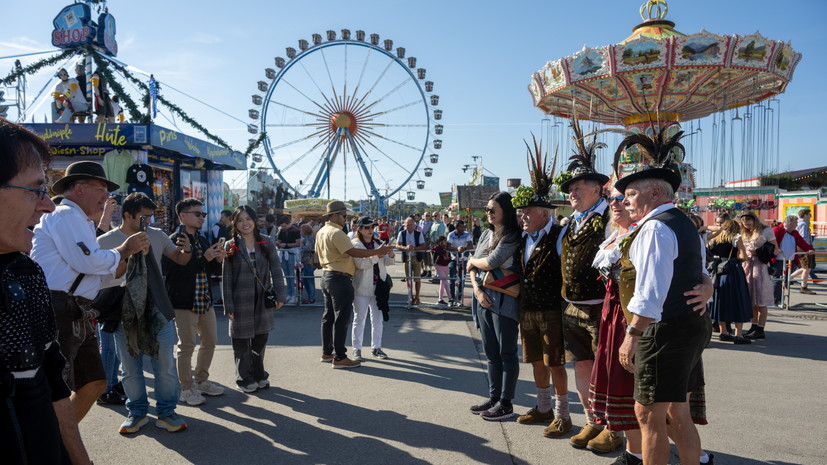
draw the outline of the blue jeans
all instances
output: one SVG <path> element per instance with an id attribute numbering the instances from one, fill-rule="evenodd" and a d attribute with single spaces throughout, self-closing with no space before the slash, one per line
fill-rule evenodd
<path id="1" fill-rule="evenodd" d="M 786 264 L 782 260 L 778 259 L 773 263 L 773 267 L 775 271 L 775 275 L 772 282 L 773 284 L 773 290 L 774 300 L 776 304 L 782 301 L 782 282 L 786 282 L 786 276 L 784 264 Z"/>
<path id="2" fill-rule="evenodd" d="M 101 330 L 102 325 L 99 322 L 97 326 L 97 334 L 100 345 L 100 352 L 103 366 L 106 376 L 107 384 L 105 392 L 109 392 L 118 381 L 119 370 L 120 364 L 120 360 L 116 352 L 116 346 L 113 333 L 106 332 Z"/>
<path id="3" fill-rule="evenodd" d="M 280 251 L 280 261 L 286 282 L 288 300 L 292 298 L 296 295 L 295 290 L 296 279 L 295 278 L 295 267 L 296 263 L 295 258 L 295 254 L 290 251 Z"/>
<path id="4" fill-rule="evenodd" d="M 170 320 L 158 334 L 159 350 L 159 359 L 150 359 L 155 378 L 154 389 L 156 400 L 156 415 L 161 418 L 174 412 L 177 405 L 180 388 L 174 355 L 177 337 L 174 320 Z M 123 379 L 124 390 L 128 398 L 126 406 L 130 413 L 137 416 L 143 416 L 147 414 L 149 405 L 143 369 L 144 354 L 140 353 L 137 359 L 132 357 L 128 351 L 123 327 L 119 327 L 114 334 L 118 356 L 120 357 L 124 374 Z"/>
<path id="5" fill-rule="evenodd" d="M 487 371 L 489 387 L 489 397 L 510 400 L 514 398 L 519 372 L 518 345 L 519 323 L 515 320 L 485 309 L 476 304 L 477 317 L 480 328 L 481 339 L 487 360 Z"/>
<path id="6" fill-rule="evenodd" d="M 306 291 L 307 299 L 315 300 L 315 292 L 316 290 L 315 285 L 314 272 L 315 270 L 313 266 L 308 263 L 307 265 L 303 266 L 301 274 L 302 278 L 301 280 L 303 289 Z"/>
<path id="7" fill-rule="evenodd" d="M 452 301 L 456 299 L 456 289 L 457 267 L 457 263 L 456 258 L 450 262 L 449 267 L 449 277 L 452 279 L 449 281 L 450 285 L 450 295 Z"/>

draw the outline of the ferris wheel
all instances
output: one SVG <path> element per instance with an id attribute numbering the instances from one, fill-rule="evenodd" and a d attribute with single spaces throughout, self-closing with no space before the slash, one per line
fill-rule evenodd
<path id="1" fill-rule="evenodd" d="M 275 57 L 275 68 L 265 68 L 266 79 L 257 83 L 260 93 L 252 96 L 253 104 L 262 109 L 252 108 L 248 114 L 255 122 L 247 127 L 251 134 L 264 133 L 263 146 L 267 161 L 290 192 L 302 197 L 325 197 L 343 199 L 367 199 L 385 213 L 384 200 L 404 191 L 409 201 L 415 199 L 415 189 L 425 189 L 425 177 L 431 177 L 442 145 L 442 110 L 438 109 L 439 96 L 433 93 L 434 82 L 426 79 L 426 69 L 417 67 L 417 58 L 405 56 L 405 48 L 394 48 L 392 40 L 386 39 L 380 44 L 379 34 L 366 35 L 362 30 L 355 31 L 354 38 L 349 30 L 343 29 L 339 38 L 334 30 L 326 31 L 326 42 L 320 34 L 313 34 L 311 43 L 303 39 L 298 41 L 298 50 L 288 46 L 285 57 Z M 265 162 L 260 154 L 253 157 L 254 162 Z"/>

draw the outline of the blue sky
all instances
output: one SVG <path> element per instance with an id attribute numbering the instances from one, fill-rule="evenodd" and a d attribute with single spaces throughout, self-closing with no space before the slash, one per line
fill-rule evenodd
<path id="1" fill-rule="evenodd" d="M 450 190 L 451 183 L 464 183 L 468 175 L 462 172 L 463 165 L 474 163 L 471 156 L 482 156 L 486 170 L 501 177 L 503 188 L 507 177 L 527 179 L 523 140 L 541 132 L 542 113 L 533 107 L 527 87 L 531 75 L 548 61 L 571 55 L 586 45 L 597 47 L 622 41 L 640 21 L 638 10 L 643 1 L 543 2 L 441 1 L 395 2 L 391 1 L 313 2 L 112 1 L 107 3 L 118 24 L 119 60 L 155 75 L 157 79 L 209 103 L 247 123 L 251 95 L 275 56 L 285 56 L 285 48 L 326 30 L 361 29 L 406 48 L 434 82 L 445 127 L 441 157 L 423 191 L 417 191 L 417 200 L 437 203 L 437 192 Z M 676 22 L 676 29 L 688 35 L 704 29 L 720 35 L 749 35 L 757 30 L 768 39 L 791 41 L 793 48 L 804 55 L 781 101 L 781 168 L 799 169 L 827 164 L 819 143 L 827 91 L 824 86 L 827 3 L 819 1 L 796 2 L 794 11 L 774 1 L 737 2 L 704 0 L 670 1 L 667 19 Z M 68 1 L 51 1 L 6 3 L 3 8 L 4 26 L 0 39 L 0 56 L 49 50 L 52 19 Z M 237 149 L 245 149 L 249 138 L 245 125 L 167 89 L 163 94 Z M 705 159 L 690 160 L 698 167 L 701 186 L 708 185 L 711 149 L 704 148 Z M 45 75 L 30 78 L 31 96 L 45 83 Z M 608 171 L 612 146 L 600 158 L 604 171 Z M 7 74 L 13 61 L 0 59 L 0 74 Z M 196 136 L 196 132 L 179 121 L 179 128 Z M 704 127 L 704 134 L 711 134 L 710 122 Z M 171 126 L 159 117 L 158 124 Z"/>

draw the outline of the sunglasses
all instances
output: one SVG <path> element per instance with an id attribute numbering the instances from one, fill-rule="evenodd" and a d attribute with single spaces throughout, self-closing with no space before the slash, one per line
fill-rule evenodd
<path id="1" fill-rule="evenodd" d="M 615 201 L 616 201 L 619 203 L 625 200 L 625 196 L 621 195 L 616 195 L 618 196 L 611 196 L 607 197 L 607 202 L 610 204 Z"/>
<path id="2" fill-rule="evenodd" d="M 198 218 L 205 217 L 207 216 L 207 213 L 199 211 L 195 211 L 193 212 L 182 212 L 185 213 L 194 215 Z"/>
<path id="3" fill-rule="evenodd" d="M 371 225 L 369 226 L 361 226 L 360 230 L 361 229 L 366 230 L 372 230 L 373 228 L 373 226 Z"/>
<path id="4" fill-rule="evenodd" d="M 497 212 L 497 210 L 493 208 L 486 207 L 483 209 L 486 214 L 492 214 Z"/>

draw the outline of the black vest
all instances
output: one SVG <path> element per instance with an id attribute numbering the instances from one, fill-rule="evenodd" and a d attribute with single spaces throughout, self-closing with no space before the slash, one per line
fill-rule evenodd
<path id="1" fill-rule="evenodd" d="M 674 232 L 677 238 L 678 246 L 678 256 L 673 263 L 673 277 L 663 306 L 662 321 L 668 320 L 692 312 L 692 306 L 686 303 L 689 298 L 682 294 L 702 282 L 703 277 L 702 266 L 701 247 L 697 229 L 692 221 L 676 207 L 649 218 L 662 222 Z M 631 245 L 641 228 L 630 236 L 630 241 L 623 247 L 621 262 L 623 266 L 621 273 L 621 282 L 619 288 L 620 298 L 624 313 L 633 293 L 636 279 L 636 271 L 628 258 Z"/>
<path id="2" fill-rule="evenodd" d="M 422 233 L 414 228 L 413 236 L 414 234 L 414 247 L 418 247 L 424 243 L 422 239 Z M 406 243 L 407 239 L 407 230 L 404 228 L 401 232 L 401 245 L 405 246 L 409 245 Z M 416 252 L 416 260 L 420 261 L 424 260 L 424 252 Z M 404 262 L 407 262 L 408 253 L 403 251 L 402 256 Z"/>
<path id="3" fill-rule="evenodd" d="M 562 298 L 561 291 L 563 283 L 560 264 L 560 258 L 556 246 L 562 227 L 556 224 L 551 227 L 549 234 L 545 235 L 540 239 L 527 263 L 524 262 L 525 249 L 527 238 L 523 237 L 520 243 L 520 248 L 515 258 L 518 262 L 517 268 L 521 278 L 521 289 L 518 299 L 521 312 L 526 311 L 541 311 L 562 310 Z"/>

